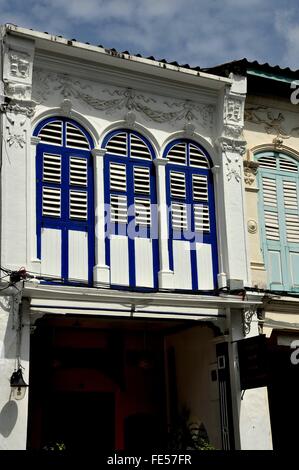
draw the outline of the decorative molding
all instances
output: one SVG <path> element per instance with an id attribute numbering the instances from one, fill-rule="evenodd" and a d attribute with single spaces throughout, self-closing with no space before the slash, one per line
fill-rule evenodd
<path id="1" fill-rule="evenodd" d="M 99 157 L 104 157 L 106 153 L 107 149 L 101 148 L 95 148 L 91 150 L 91 153 L 94 158 Z"/>
<path id="2" fill-rule="evenodd" d="M 253 219 L 249 219 L 251 220 L 248 220 L 247 225 L 248 232 L 252 234 L 256 233 L 258 228 L 257 222 Z"/>
<path id="3" fill-rule="evenodd" d="M 17 78 L 21 78 L 23 79 L 29 77 L 30 67 L 30 55 L 24 52 L 21 52 L 16 50 L 10 49 L 8 53 L 10 65 L 10 75 Z"/>
<path id="4" fill-rule="evenodd" d="M 157 158 L 153 160 L 153 162 L 156 167 L 159 166 L 166 166 L 169 161 L 169 159 L 165 157 L 163 158 Z"/>
<path id="5" fill-rule="evenodd" d="M 60 113 L 65 116 L 68 117 L 72 116 L 71 115 L 71 111 L 73 107 L 71 100 L 67 99 L 64 99 L 61 104 L 60 107 Z"/>
<path id="6" fill-rule="evenodd" d="M 245 310 L 244 308 L 243 315 L 243 332 L 244 336 L 246 336 L 250 333 L 252 320 L 253 317 L 256 313 L 256 307 L 255 305 L 251 305 Z"/>
<path id="7" fill-rule="evenodd" d="M 228 152 L 237 153 L 240 155 L 244 154 L 246 150 L 246 141 L 242 140 L 228 139 L 230 138 L 225 137 L 222 137 L 218 138 L 217 143 L 220 148 L 224 153 Z"/>
<path id="8" fill-rule="evenodd" d="M 136 91 L 131 88 L 103 89 L 96 93 L 95 98 L 91 85 L 80 80 L 74 78 L 67 74 L 46 73 L 39 69 L 34 72 L 34 85 L 33 92 L 35 97 L 40 103 L 46 100 L 51 93 L 58 93 L 66 99 L 73 98 L 83 102 L 94 109 L 110 114 L 120 110 L 127 110 L 128 112 L 139 113 L 144 119 L 158 123 L 174 123 L 184 120 L 188 123 L 192 121 L 196 121 L 204 128 L 212 129 L 214 117 L 215 106 L 197 103 L 189 100 L 172 101 L 164 101 L 160 104 L 171 110 L 166 110 L 157 109 L 158 100 L 152 96 Z M 101 93 L 104 95 L 102 99 L 98 97 Z"/>
<path id="9" fill-rule="evenodd" d="M 266 106 L 262 105 L 260 106 L 249 106 L 245 108 L 245 121 L 253 123 L 259 125 L 263 125 L 264 129 L 267 134 L 275 134 L 276 138 L 272 142 L 278 146 L 281 146 L 283 142 L 283 139 L 287 139 L 293 136 L 299 136 L 299 127 L 292 127 L 289 131 L 283 126 L 286 120 L 284 114 L 279 111 L 274 111 L 270 108 Z"/>
<path id="10" fill-rule="evenodd" d="M 126 124 L 130 127 L 134 127 L 135 125 L 136 119 L 136 115 L 132 111 L 128 111 L 125 116 L 125 120 Z"/>
<path id="11" fill-rule="evenodd" d="M 233 96 L 235 95 L 227 94 L 224 99 L 224 122 L 226 123 L 230 123 L 234 124 L 238 123 L 243 122 L 243 112 L 244 98 Z"/>
<path id="12" fill-rule="evenodd" d="M 190 138 L 194 136 L 195 130 L 195 126 L 189 122 L 185 124 L 184 129 L 185 136 Z"/>
<path id="13" fill-rule="evenodd" d="M 242 136 L 243 130 L 243 126 L 236 126 L 225 124 L 224 124 L 223 128 L 223 132 L 224 136 L 230 138 L 234 139 L 238 139 Z"/>
<path id="14" fill-rule="evenodd" d="M 5 95 L 11 98 L 22 99 L 26 100 L 26 99 L 30 98 L 31 87 L 32 86 L 21 83 L 14 83 L 6 81 L 4 84 Z"/>
<path id="15" fill-rule="evenodd" d="M 244 163 L 244 178 L 245 184 L 249 185 L 250 186 L 255 182 L 256 178 L 257 170 L 259 165 L 258 162 L 248 161 L 246 160 L 242 163 Z"/>
<path id="16" fill-rule="evenodd" d="M 6 112 L 12 113 L 15 114 L 22 114 L 29 118 L 33 117 L 35 113 L 37 103 L 31 100 L 11 100 L 9 104 L 6 107 Z"/>

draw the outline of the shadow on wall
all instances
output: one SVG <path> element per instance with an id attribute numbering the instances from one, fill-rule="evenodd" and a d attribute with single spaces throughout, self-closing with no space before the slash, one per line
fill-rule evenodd
<path id="1" fill-rule="evenodd" d="M 18 415 L 18 407 L 15 401 L 11 400 L 5 404 L 0 413 L 0 434 L 5 438 L 7 438 L 11 433 L 16 423 Z"/>

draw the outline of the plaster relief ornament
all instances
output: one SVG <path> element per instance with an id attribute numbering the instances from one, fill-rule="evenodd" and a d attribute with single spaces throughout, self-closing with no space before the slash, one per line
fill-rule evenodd
<path id="1" fill-rule="evenodd" d="M 10 70 L 10 75 L 15 77 L 22 78 L 27 78 L 29 75 L 30 58 L 29 54 L 28 54 L 21 52 L 12 50 L 9 52 Z"/>
<path id="2" fill-rule="evenodd" d="M 247 228 L 249 233 L 253 234 L 257 232 L 257 227 L 258 229 L 257 222 L 255 220 L 251 219 L 249 220 L 248 220 L 247 224 Z"/>
<path id="3" fill-rule="evenodd" d="M 257 172 L 257 168 L 253 168 L 246 166 L 244 166 L 244 178 L 245 184 L 250 185 L 252 185 L 255 181 L 256 176 Z"/>
<path id="4" fill-rule="evenodd" d="M 22 128 L 24 125 L 26 121 L 26 116 L 21 119 L 17 118 L 12 114 L 13 115 L 6 114 L 7 121 L 9 122 L 10 126 L 7 126 L 8 135 L 7 136 L 6 140 L 9 146 L 10 147 L 14 146 L 16 148 L 18 147 L 23 148 L 26 143 L 26 141 L 24 137 L 24 131 Z"/>
<path id="5" fill-rule="evenodd" d="M 225 120 L 233 122 L 237 122 L 241 121 L 242 113 L 242 104 L 241 100 L 239 100 L 231 98 L 226 98 L 225 107 Z"/>
<path id="6" fill-rule="evenodd" d="M 190 138 L 193 137 L 193 136 L 195 132 L 195 127 L 194 125 L 190 123 L 186 123 L 184 127 L 185 135 Z"/>
<path id="7" fill-rule="evenodd" d="M 69 117 L 71 114 L 72 106 L 73 108 L 71 100 L 68 99 L 64 99 L 61 104 L 60 109 L 61 114 L 63 114 L 65 116 Z"/>
<path id="8" fill-rule="evenodd" d="M 225 163 L 227 170 L 226 176 L 227 176 L 228 181 L 229 181 L 234 177 L 237 182 L 240 182 L 241 178 L 241 170 L 239 160 L 240 159 L 239 155 L 233 155 L 229 156 L 225 154 L 226 159 L 226 163 Z"/>
<path id="9" fill-rule="evenodd" d="M 40 102 L 45 101 L 50 94 L 54 91 L 58 92 L 66 99 L 74 98 L 85 103 L 94 109 L 103 111 L 107 114 L 111 114 L 120 110 L 126 110 L 129 112 L 139 113 L 145 120 L 161 123 L 175 123 L 182 120 L 189 122 L 196 121 L 203 127 L 212 129 L 214 113 L 214 106 L 196 103 L 189 100 L 173 102 L 164 101 L 162 104 L 166 110 L 157 109 L 158 104 L 158 100 L 153 97 L 129 88 L 103 89 L 96 93 L 96 98 L 90 85 L 73 78 L 67 74 L 46 73 L 40 70 L 36 70 L 34 80 L 34 94 Z M 98 97 L 103 94 L 103 99 Z"/>
<path id="10" fill-rule="evenodd" d="M 282 139 L 287 139 L 293 136 L 299 136 L 299 127 L 293 127 L 289 130 L 286 129 L 285 124 L 285 117 L 282 112 L 277 111 L 276 114 L 266 106 L 250 106 L 245 109 L 245 120 L 254 124 L 263 125 L 264 129 L 267 134 L 275 134 L 277 139 L 278 144 Z"/>
<path id="11" fill-rule="evenodd" d="M 135 125 L 136 120 L 136 116 L 132 111 L 128 111 L 125 116 L 125 120 L 126 124 L 130 127 L 134 127 Z"/>
<path id="12" fill-rule="evenodd" d="M 6 82 L 5 85 L 5 92 L 6 96 L 18 99 L 26 99 L 30 93 L 31 87 L 30 85 L 20 84 L 22 83 L 16 83 Z"/>

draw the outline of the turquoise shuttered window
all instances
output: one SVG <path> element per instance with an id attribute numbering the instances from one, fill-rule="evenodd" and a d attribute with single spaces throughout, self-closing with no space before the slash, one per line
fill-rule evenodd
<path id="1" fill-rule="evenodd" d="M 259 206 L 261 225 L 262 248 L 263 252 L 265 265 L 267 270 L 269 288 L 273 290 L 299 291 L 299 183 L 298 162 L 294 159 L 286 155 L 276 152 L 264 152 L 256 156 L 259 166 Z"/>

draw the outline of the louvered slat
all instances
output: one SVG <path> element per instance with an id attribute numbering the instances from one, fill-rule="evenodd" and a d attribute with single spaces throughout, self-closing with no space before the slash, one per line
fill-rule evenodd
<path id="1" fill-rule="evenodd" d="M 192 144 L 190 144 L 189 147 L 189 160 L 190 166 L 207 169 L 209 168 L 209 163 L 207 158 L 199 148 Z"/>
<path id="2" fill-rule="evenodd" d="M 125 133 L 120 133 L 118 134 L 113 136 L 108 142 L 106 146 L 107 152 L 112 154 L 114 155 L 123 156 L 127 156 L 127 134 Z"/>
<path id="3" fill-rule="evenodd" d="M 208 201 L 208 189 L 207 176 L 203 175 L 194 174 L 192 175 L 193 193 L 193 199 L 197 201 L 200 200 L 204 201 Z"/>
<path id="4" fill-rule="evenodd" d="M 173 202 L 171 205 L 172 211 L 172 228 L 175 230 L 183 230 L 187 229 L 188 225 L 187 218 L 186 204 Z"/>
<path id="5" fill-rule="evenodd" d="M 263 185 L 263 190 L 264 204 L 269 206 L 276 207 L 277 205 L 277 197 L 276 180 L 267 177 L 263 177 L 262 181 Z"/>
<path id="6" fill-rule="evenodd" d="M 110 189 L 112 190 L 125 192 L 127 188 L 126 175 L 126 166 L 125 164 L 121 164 L 110 162 Z"/>
<path id="7" fill-rule="evenodd" d="M 297 198 L 297 185 L 295 181 L 286 181 L 286 180 L 282 182 L 284 183 L 283 184 L 284 204 L 286 209 L 297 209 L 298 205 Z"/>
<path id="8" fill-rule="evenodd" d="M 276 169 L 277 165 L 277 161 L 274 155 L 272 156 L 265 156 L 258 159 L 259 166 L 263 168 L 272 169 Z"/>
<path id="9" fill-rule="evenodd" d="M 38 135 L 38 136 L 41 140 L 41 143 L 47 143 L 49 144 L 61 146 L 62 144 L 62 122 L 60 121 L 54 121 L 45 125 L 40 131 Z"/>
<path id="10" fill-rule="evenodd" d="M 170 181 L 171 197 L 176 198 L 185 198 L 186 196 L 186 186 L 185 173 L 181 173 L 172 171 L 170 173 Z"/>
<path id="11" fill-rule="evenodd" d="M 150 192 L 150 173 L 149 168 L 145 167 L 134 167 L 134 189 L 135 193 L 149 194 Z"/>
<path id="12" fill-rule="evenodd" d="M 61 190 L 58 188 L 43 187 L 42 204 L 42 216 L 56 217 L 60 217 L 61 213 Z"/>
<path id="13" fill-rule="evenodd" d="M 167 157 L 171 163 L 186 165 L 186 154 L 187 156 L 186 149 L 186 143 L 180 143 L 175 145 L 170 149 L 170 150 L 167 155 Z"/>
<path id="14" fill-rule="evenodd" d="M 44 153 L 43 158 L 43 181 L 48 182 L 57 183 L 61 183 L 61 156 L 59 155 L 48 154 Z"/>
<path id="15" fill-rule="evenodd" d="M 204 205 L 195 205 L 194 208 L 194 215 L 195 231 L 198 232 L 210 232 L 210 228 L 209 207 Z"/>
<path id="16" fill-rule="evenodd" d="M 149 160 L 151 159 L 151 154 L 149 149 L 147 145 L 138 137 L 131 133 L 130 138 L 130 156 L 133 158 L 141 158 Z"/>
<path id="17" fill-rule="evenodd" d="M 87 159 L 75 157 L 70 157 L 70 183 L 71 185 L 82 186 L 87 186 Z"/>
<path id="18" fill-rule="evenodd" d="M 83 191 L 80 191 L 70 190 L 69 205 L 69 217 L 72 219 L 80 219 L 87 220 L 87 192 Z"/>
<path id="19" fill-rule="evenodd" d="M 135 198 L 135 221 L 136 225 L 149 226 L 151 225 L 151 207 L 150 200 L 148 199 Z"/>
<path id="20" fill-rule="evenodd" d="M 274 212 L 267 211 L 266 210 L 264 214 L 265 216 L 265 223 L 266 237 L 268 240 L 279 241 L 280 238 L 279 233 L 279 229 L 278 214 Z"/>
<path id="21" fill-rule="evenodd" d="M 295 215 L 287 214 L 286 217 L 286 228 L 287 238 L 288 242 L 297 243 L 299 243 L 299 216 Z"/>
<path id="22" fill-rule="evenodd" d="M 294 172 L 292 173 L 297 173 L 298 169 L 298 165 L 296 163 L 289 160 L 285 159 L 281 157 L 279 160 L 280 169 L 283 171 Z"/>
<path id="23" fill-rule="evenodd" d="M 110 198 L 110 206 L 111 218 L 111 222 L 120 223 L 127 223 L 127 198 L 126 196 L 118 195 L 111 195 Z"/>
<path id="24" fill-rule="evenodd" d="M 81 149 L 85 150 L 89 150 L 90 146 L 88 140 L 82 131 L 76 126 L 70 123 L 66 123 L 66 146 L 69 147 Z"/>

